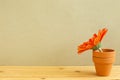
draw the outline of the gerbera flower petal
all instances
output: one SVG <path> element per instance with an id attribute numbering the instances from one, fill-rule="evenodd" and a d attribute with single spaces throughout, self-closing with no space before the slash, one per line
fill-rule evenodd
<path id="1" fill-rule="evenodd" d="M 101 32 L 101 37 L 100 41 L 101 41 L 106 33 L 107 33 L 108 29 L 104 28 Z"/>

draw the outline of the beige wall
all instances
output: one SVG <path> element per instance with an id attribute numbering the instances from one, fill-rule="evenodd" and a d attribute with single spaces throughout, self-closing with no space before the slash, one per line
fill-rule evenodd
<path id="1" fill-rule="evenodd" d="M 110 30 L 109 31 L 104 39 L 103 39 L 102 43 L 104 48 L 112 48 L 116 50 L 117 54 L 116 59 L 116 63 L 114 64 L 120 64 L 120 36 L 119 38 L 120 32 L 120 0 L 0 0 L 0 65 L 93 65 L 91 57 L 92 57 L 91 50 L 87 51 L 82 54 L 78 56 L 77 53 L 77 46 L 91 37 L 93 33 L 98 31 L 98 29 L 105 27 L 106 27 Z"/>

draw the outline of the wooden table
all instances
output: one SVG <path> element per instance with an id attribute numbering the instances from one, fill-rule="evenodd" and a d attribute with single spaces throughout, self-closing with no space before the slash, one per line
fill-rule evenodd
<path id="1" fill-rule="evenodd" d="M 0 80 L 120 80 L 120 66 L 113 66 L 111 73 L 111 75 L 106 77 L 101 77 L 96 75 L 95 72 L 94 66 L 0 66 Z"/>

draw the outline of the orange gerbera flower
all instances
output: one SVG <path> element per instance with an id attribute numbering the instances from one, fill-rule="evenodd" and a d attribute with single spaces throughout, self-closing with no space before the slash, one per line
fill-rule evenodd
<path id="1" fill-rule="evenodd" d="M 87 50 L 91 49 L 95 50 L 101 47 L 100 46 L 101 41 L 108 30 L 109 29 L 104 28 L 103 29 L 98 31 L 98 34 L 94 34 L 92 38 L 91 38 L 86 42 L 85 42 L 81 45 L 78 46 L 78 54 L 79 54 Z"/>

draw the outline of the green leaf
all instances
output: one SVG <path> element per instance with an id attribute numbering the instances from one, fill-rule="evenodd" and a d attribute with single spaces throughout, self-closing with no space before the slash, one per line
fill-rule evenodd
<path id="1" fill-rule="evenodd" d="M 101 43 L 99 43 L 91 49 L 96 50 L 97 50 L 101 47 Z"/>

